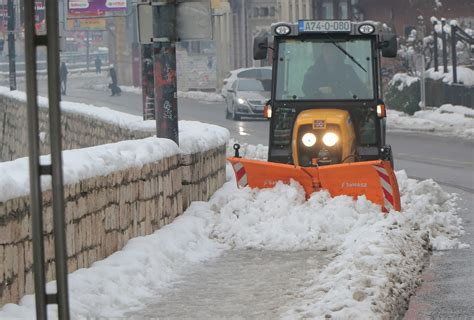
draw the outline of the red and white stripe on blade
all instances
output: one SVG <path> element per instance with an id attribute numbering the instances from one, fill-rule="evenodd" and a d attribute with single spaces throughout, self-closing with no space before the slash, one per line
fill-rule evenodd
<path id="1" fill-rule="evenodd" d="M 384 205 L 382 209 L 387 212 L 388 212 L 392 209 L 394 209 L 394 195 L 392 187 L 390 182 L 390 178 L 388 173 L 386 169 L 382 166 L 376 166 L 375 164 L 374 168 L 376 169 L 380 179 L 380 183 L 382 187 L 384 200 Z"/>
<path id="2" fill-rule="evenodd" d="M 232 164 L 235 172 L 238 186 L 244 188 L 242 187 L 246 187 L 248 184 L 247 178 L 247 174 L 243 165 L 239 162 L 236 162 Z"/>

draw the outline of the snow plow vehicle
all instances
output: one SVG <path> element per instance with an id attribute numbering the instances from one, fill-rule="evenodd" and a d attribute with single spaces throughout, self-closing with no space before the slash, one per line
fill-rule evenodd
<path id="1" fill-rule="evenodd" d="M 391 210 L 400 211 L 400 197 L 396 177 L 394 173 L 391 147 L 386 144 L 385 109 L 382 98 L 381 77 L 381 57 L 395 57 L 397 52 L 397 38 L 379 22 L 353 22 L 345 20 L 303 20 L 296 23 L 277 23 L 272 25 L 273 44 L 271 48 L 266 37 L 255 37 L 254 42 L 254 60 L 265 59 L 270 48 L 273 60 L 271 99 L 264 108 L 264 116 L 270 120 L 270 128 L 268 161 L 251 160 L 240 157 L 238 144 L 234 145 L 235 156 L 228 158 L 233 167 L 239 187 L 263 188 L 272 187 L 279 181 L 287 183 L 294 179 L 302 185 L 307 195 L 322 189 L 327 190 L 332 196 L 345 195 L 354 197 L 363 196 L 380 206 L 385 213 Z"/>

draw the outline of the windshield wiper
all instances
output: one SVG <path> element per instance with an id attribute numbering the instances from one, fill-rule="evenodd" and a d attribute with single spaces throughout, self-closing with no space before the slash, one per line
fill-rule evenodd
<path id="1" fill-rule="evenodd" d="M 356 59 L 343 48 L 336 43 L 335 41 L 331 41 L 332 44 L 334 45 L 347 56 L 356 64 L 364 71 L 367 73 L 367 71 Z"/>

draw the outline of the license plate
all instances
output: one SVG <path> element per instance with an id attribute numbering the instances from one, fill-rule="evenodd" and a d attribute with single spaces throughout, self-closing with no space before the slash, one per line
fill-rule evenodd
<path id="1" fill-rule="evenodd" d="M 325 121 L 326 120 L 314 120 L 313 125 L 313 129 L 325 129 L 326 126 Z"/>
<path id="2" fill-rule="evenodd" d="M 299 32 L 318 32 L 322 33 L 335 32 L 347 32 L 345 33 L 351 32 L 351 22 L 348 20 L 305 20 L 307 21 L 299 20 Z"/>

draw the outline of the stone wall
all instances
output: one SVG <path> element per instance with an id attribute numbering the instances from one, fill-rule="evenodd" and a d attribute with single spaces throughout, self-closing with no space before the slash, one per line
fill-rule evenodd
<path id="1" fill-rule="evenodd" d="M 131 130 L 124 127 L 82 114 L 63 111 L 61 115 L 62 133 L 62 142 L 64 150 L 83 148 L 126 140 L 140 139 L 151 136 L 155 133 L 154 130 L 147 131 Z M 22 101 L 6 96 L 0 94 L 0 162 L 13 160 L 19 158 L 28 156 L 28 135 L 26 103 Z M 39 111 L 41 139 L 41 154 L 50 154 L 49 143 L 48 116 L 48 109 L 40 107 Z"/>
<path id="2" fill-rule="evenodd" d="M 65 208 L 68 268 L 69 272 L 89 266 L 95 261 L 103 259 L 124 246 L 129 239 L 149 234 L 171 222 L 188 207 L 191 201 L 208 199 L 225 181 L 225 146 L 204 152 L 188 155 L 177 155 L 146 165 L 112 173 L 108 175 L 86 179 L 65 187 Z M 31 218 L 29 196 L 12 199 L 0 204 L 0 306 L 10 302 L 18 302 L 23 295 L 34 293 Z M 48 282 L 54 279 L 54 244 L 51 200 L 51 191 L 43 191 L 46 274 Z"/>
<path id="3" fill-rule="evenodd" d="M 89 178 L 65 187 L 65 204 L 68 268 L 69 272 L 86 267 L 122 248 L 130 238 L 149 234 L 171 222 L 189 206 L 192 201 L 206 201 L 225 181 L 226 152 L 224 143 L 210 150 L 188 154 L 180 154 L 138 167 L 132 167 L 103 176 Z M 0 202 L 0 306 L 10 302 L 17 303 L 22 295 L 34 293 L 31 218 L 29 197 L 25 196 Z M 111 123 L 81 112 L 62 112 L 63 149 L 77 149 L 121 141 L 145 138 L 154 134 L 154 130 L 142 125 L 141 130 L 129 130 L 124 119 Z M 0 162 L 28 156 L 26 103 L 22 100 L 0 94 Z M 47 281 L 54 280 L 54 240 L 52 229 L 51 191 L 43 191 L 44 237 Z M 46 128 L 48 108 L 40 107 L 41 154 L 49 154 L 49 148 Z"/>

